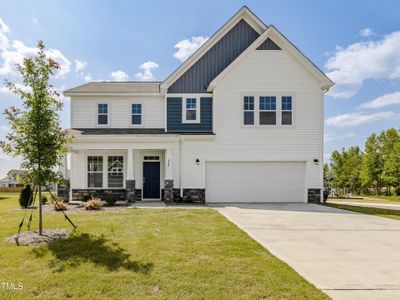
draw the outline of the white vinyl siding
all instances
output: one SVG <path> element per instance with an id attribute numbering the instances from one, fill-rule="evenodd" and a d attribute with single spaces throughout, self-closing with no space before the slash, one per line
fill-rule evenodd
<path id="1" fill-rule="evenodd" d="M 87 97 L 77 96 L 71 98 L 71 128 L 93 128 L 98 127 L 97 122 L 97 104 L 107 101 L 108 105 L 109 117 L 108 127 L 113 128 L 127 128 L 132 126 L 132 103 L 142 103 L 142 122 L 141 127 L 148 128 L 165 128 L 165 101 L 163 96 L 134 96 L 130 97 L 126 96 L 100 96 L 85 96 Z"/>

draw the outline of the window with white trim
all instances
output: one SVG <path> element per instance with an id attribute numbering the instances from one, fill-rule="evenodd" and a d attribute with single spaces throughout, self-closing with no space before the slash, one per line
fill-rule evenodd
<path id="1" fill-rule="evenodd" d="M 282 116 L 281 120 L 282 125 L 292 125 L 292 97 L 290 96 L 282 96 L 281 101 L 282 99 L 281 108 L 282 112 Z"/>
<path id="2" fill-rule="evenodd" d="M 276 125 L 276 96 L 260 96 L 259 99 L 259 124 L 262 125 Z"/>
<path id="3" fill-rule="evenodd" d="M 184 98 L 183 109 L 183 120 L 181 120 L 185 123 L 199 123 L 200 121 L 200 115 L 199 108 L 200 106 L 198 98 L 188 97 Z"/>
<path id="4" fill-rule="evenodd" d="M 104 103 L 99 103 L 98 106 L 98 121 L 97 119 L 98 125 L 108 125 L 108 104 Z"/>
<path id="5" fill-rule="evenodd" d="M 244 114 L 243 115 L 243 124 L 246 125 L 254 125 L 254 96 L 244 96 L 243 103 Z"/>
<path id="6" fill-rule="evenodd" d="M 111 188 L 122 188 L 123 186 L 123 156 L 108 156 L 108 187 Z"/>
<path id="7" fill-rule="evenodd" d="M 88 187 L 102 187 L 103 185 L 103 157 L 101 156 L 88 156 Z"/>
<path id="8" fill-rule="evenodd" d="M 132 104 L 132 119 L 131 121 L 132 125 L 141 125 L 142 123 L 142 104 L 141 104 L 136 103 Z"/>

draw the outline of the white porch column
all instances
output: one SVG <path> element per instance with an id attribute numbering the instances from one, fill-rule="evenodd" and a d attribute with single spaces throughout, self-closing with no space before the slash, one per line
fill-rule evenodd
<path id="1" fill-rule="evenodd" d="M 173 179 L 172 164 L 172 149 L 168 149 L 168 147 L 165 151 L 165 179 Z"/>
<path id="2" fill-rule="evenodd" d="M 173 190 L 174 184 L 173 180 L 172 163 L 172 149 L 168 148 L 165 151 L 165 170 L 164 191 L 164 199 L 165 203 L 170 203 L 174 202 L 174 188 Z"/>
<path id="3" fill-rule="evenodd" d="M 126 180 L 125 184 L 126 192 L 126 198 L 127 202 L 135 202 L 135 181 L 134 177 L 133 160 L 133 150 L 128 148 L 127 153 L 127 161 Z"/>
<path id="4" fill-rule="evenodd" d="M 126 180 L 133 180 L 134 178 L 133 161 L 133 151 L 132 149 L 128 149 L 127 152 L 127 167 Z"/>

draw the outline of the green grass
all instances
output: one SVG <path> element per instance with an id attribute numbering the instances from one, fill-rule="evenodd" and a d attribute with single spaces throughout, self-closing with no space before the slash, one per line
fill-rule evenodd
<path id="1" fill-rule="evenodd" d="M 226 219 L 215 211 L 210 209 L 128 209 L 110 212 L 70 214 L 71 219 L 80 227 L 69 239 L 58 241 L 46 246 L 35 247 L 19 246 L 3 242 L 4 238 L 15 233 L 24 211 L 17 210 L 17 194 L 0 194 L 0 277 L 0 282 L 22 283 L 24 287 L 21 291 L 8 291 L 0 288 L 0 299 L 149 299 L 327 299 L 328 297 L 305 280 L 287 265 L 272 255 Z M 44 215 L 45 228 L 70 228 L 60 215 Z M 33 221 L 37 224 L 37 215 Z"/>
<path id="2" fill-rule="evenodd" d="M 351 211 L 355 212 L 368 214 L 392 219 L 400 220 L 400 210 L 395 210 L 378 208 L 366 207 L 347 205 L 341 204 L 329 203 L 326 205 L 337 208 Z"/>

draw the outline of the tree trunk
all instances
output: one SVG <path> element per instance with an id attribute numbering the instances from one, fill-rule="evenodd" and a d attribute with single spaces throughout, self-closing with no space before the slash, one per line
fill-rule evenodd
<path id="1" fill-rule="evenodd" d="M 42 214 L 42 202 L 41 187 L 39 184 L 39 235 L 43 235 L 42 228 L 43 230 Z"/>

